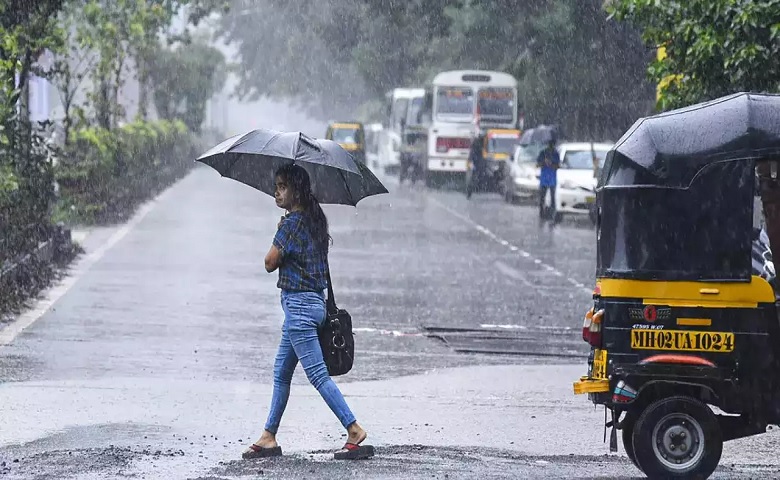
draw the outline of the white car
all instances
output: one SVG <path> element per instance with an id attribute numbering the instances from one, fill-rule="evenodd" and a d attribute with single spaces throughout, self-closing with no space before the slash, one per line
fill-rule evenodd
<path id="1" fill-rule="evenodd" d="M 590 215 L 591 220 L 596 219 L 592 214 L 596 194 L 595 190 L 597 181 L 595 163 L 598 162 L 599 168 L 603 167 L 607 153 L 614 145 L 607 143 L 581 143 L 562 143 L 557 147 L 561 160 L 561 165 L 557 172 L 556 207 L 558 221 L 561 216 L 567 214 Z"/>
<path id="2" fill-rule="evenodd" d="M 540 170 L 536 165 L 536 159 L 543 146 L 539 145 L 518 145 L 508 163 L 508 173 L 505 178 L 504 193 L 506 201 L 510 203 L 519 198 L 535 198 L 539 190 L 539 180 Z"/>

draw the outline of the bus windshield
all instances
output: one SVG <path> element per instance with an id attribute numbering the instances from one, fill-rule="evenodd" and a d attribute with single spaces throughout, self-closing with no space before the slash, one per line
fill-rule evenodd
<path id="1" fill-rule="evenodd" d="M 474 93 L 472 89 L 468 87 L 439 87 L 437 90 L 437 101 L 436 112 L 437 118 L 456 119 L 456 121 L 468 122 L 473 118 L 474 110 Z"/>
<path id="2" fill-rule="evenodd" d="M 510 88 L 484 88 L 479 91 L 479 111 L 481 120 L 485 120 L 491 122 L 511 124 L 514 120 L 515 110 L 515 98 L 514 90 Z"/>
<path id="3" fill-rule="evenodd" d="M 406 126 L 418 126 L 422 125 L 422 120 L 421 115 L 424 104 L 424 97 L 417 97 L 410 100 L 407 111 Z"/>
<path id="4" fill-rule="evenodd" d="M 395 130 L 400 131 L 402 120 L 405 117 L 409 100 L 408 98 L 399 98 L 394 100 L 392 107 L 391 120 L 391 127 Z"/>

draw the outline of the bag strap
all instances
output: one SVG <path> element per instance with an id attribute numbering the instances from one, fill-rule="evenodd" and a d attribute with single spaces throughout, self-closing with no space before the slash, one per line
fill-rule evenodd
<path id="1" fill-rule="evenodd" d="M 338 309 L 335 300 L 329 268 L 328 261 L 326 257 L 326 277 L 328 285 L 328 295 L 326 301 L 327 314 L 334 314 L 338 312 Z"/>

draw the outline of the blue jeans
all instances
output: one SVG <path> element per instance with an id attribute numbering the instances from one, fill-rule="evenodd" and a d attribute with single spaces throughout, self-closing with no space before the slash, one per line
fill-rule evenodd
<path id="1" fill-rule="evenodd" d="M 317 328 L 326 318 L 325 296 L 321 293 L 309 292 L 297 292 L 282 290 L 281 301 L 285 317 L 280 345 L 276 356 L 274 368 L 274 386 L 270 410 L 265 429 L 272 433 L 276 434 L 289 397 L 291 382 L 296 365 L 300 361 L 311 384 L 315 387 L 342 424 L 346 428 L 356 420 L 339 389 L 329 376 L 318 338 Z"/>

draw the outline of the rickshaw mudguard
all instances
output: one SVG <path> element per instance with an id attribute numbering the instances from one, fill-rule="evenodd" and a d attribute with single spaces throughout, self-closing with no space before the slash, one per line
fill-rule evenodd
<path id="1" fill-rule="evenodd" d="M 691 367 L 687 368 L 668 365 L 660 365 L 649 368 L 645 365 L 626 365 L 615 369 L 613 379 L 616 386 L 607 404 L 607 407 L 627 409 L 638 402 L 645 403 L 658 396 L 662 392 L 687 393 L 711 404 L 722 404 L 723 396 L 728 396 L 736 389 L 737 383 L 734 373 L 722 369 L 706 367 Z M 635 397 L 629 399 L 616 395 L 619 391 L 618 385 L 621 380 L 630 388 L 636 391 Z"/>

